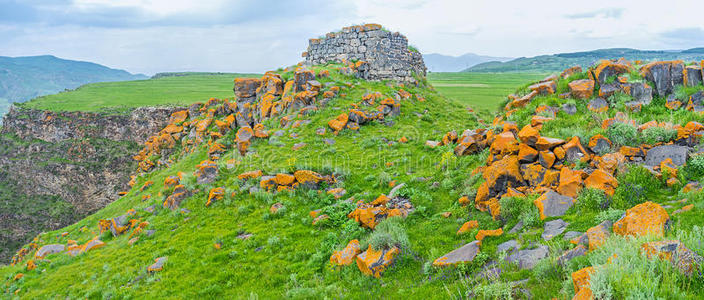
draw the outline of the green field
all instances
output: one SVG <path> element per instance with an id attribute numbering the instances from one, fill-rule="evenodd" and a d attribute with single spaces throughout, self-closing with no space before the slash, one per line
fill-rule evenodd
<path id="1" fill-rule="evenodd" d="M 533 73 L 481 73 L 453 72 L 449 73 L 444 72 L 440 73 L 428 73 L 428 81 L 442 94 L 472 108 L 476 111 L 483 114 L 491 113 L 495 112 L 507 95 L 513 92 L 519 87 L 533 81 L 544 78 L 547 74 Z"/>
<path id="2" fill-rule="evenodd" d="M 210 97 L 223 98 L 232 97 L 233 79 L 237 77 L 258 77 L 260 74 L 234 74 L 172 76 L 155 79 L 119 82 L 108 82 L 88 84 L 71 91 L 67 91 L 56 94 L 36 98 L 24 104 L 26 107 L 56 111 L 96 111 L 125 109 L 143 106 L 164 105 L 188 105 L 195 102 L 206 102 Z"/>

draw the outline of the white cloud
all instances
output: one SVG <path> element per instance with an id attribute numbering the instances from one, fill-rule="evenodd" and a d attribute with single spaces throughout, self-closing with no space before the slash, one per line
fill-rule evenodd
<path id="1" fill-rule="evenodd" d="M 36 4 L 0 1 L 0 16 L 22 14 L 13 18 L 0 18 L 0 55 L 18 56 L 23 55 L 52 54 L 61 57 L 91 61 L 135 72 L 152 73 L 163 71 L 224 71 L 259 72 L 297 63 L 308 39 L 348 25 L 373 22 L 403 33 L 423 52 L 459 55 L 469 52 L 487 55 L 515 57 L 615 47 L 654 49 L 688 48 L 702 46 L 703 41 L 695 34 L 702 31 L 701 19 L 691 12 L 704 11 L 704 1 L 632 1 L 594 0 L 585 5 L 556 0 L 542 1 L 492 1 L 476 0 L 402 1 L 350 0 L 336 1 L 318 0 L 298 1 L 152 0 L 146 1 L 76 0 L 70 3 L 64 0 Z"/>

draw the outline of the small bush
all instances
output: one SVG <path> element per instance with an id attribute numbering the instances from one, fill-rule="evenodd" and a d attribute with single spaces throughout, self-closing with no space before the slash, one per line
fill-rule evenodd
<path id="1" fill-rule="evenodd" d="M 615 222 L 621 218 L 625 212 L 625 210 L 609 208 L 610 209 L 601 212 L 597 215 L 596 219 L 597 223 L 600 223 L 606 220 L 610 220 L 611 222 Z"/>
<path id="2" fill-rule="evenodd" d="M 524 227 L 532 227 L 537 226 L 540 222 L 539 213 L 537 208 L 533 203 L 534 198 L 530 197 L 504 197 L 499 201 L 501 208 L 501 216 L 506 220 L 518 220 L 523 221 Z"/>
<path id="3" fill-rule="evenodd" d="M 661 142 L 668 142 L 675 139 L 677 136 L 677 131 L 671 128 L 657 127 L 652 127 L 642 131 L 642 142 L 649 144 L 653 144 Z"/>
<path id="4" fill-rule="evenodd" d="M 638 132 L 636 127 L 632 125 L 623 123 L 615 123 L 607 129 L 607 137 L 617 146 L 638 146 Z"/>
<path id="5" fill-rule="evenodd" d="M 410 242 L 403 226 L 401 218 L 393 217 L 392 218 L 388 218 L 380 222 L 375 228 L 374 232 L 369 236 L 368 241 L 372 248 L 378 250 L 389 249 L 395 246 L 402 250 L 406 250 L 410 249 Z"/>
<path id="6" fill-rule="evenodd" d="M 605 194 L 603 190 L 592 188 L 583 188 L 580 192 L 577 198 L 576 204 L 576 208 L 579 213 L 596 212 L 607 208 L 609 204 L 609 201 Z"/>
<path id="7" fill-rule="evenodd" d="M 683 169 L 683 174 L 686 179 L 697 180 L 703 176 L 704 176 L 704 155 L 696 155 L 687 162 Z"/>
<path id="8" fill-rule="evenodd" d="M 619 185 L 616 189 L 611 206 L 618 209 L 628 209 L 647 200 L 648 195 L 658 193 L 661 188 L 663 188 L 663 184 L 652 175 L 648 170 L 641 166 L 632 166 L 624 173 L 619 175 L 618 178 Z"/>

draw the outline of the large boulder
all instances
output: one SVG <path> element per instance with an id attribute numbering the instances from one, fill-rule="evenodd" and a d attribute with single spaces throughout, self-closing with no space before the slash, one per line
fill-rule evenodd
<path id="1" fill-rule="evenodd" d="M 549 190 L 534 201 L 535 206 L 538 208 L 541 220 L 550 217 L 561 216 L 565 214 L 567 210 L 573 206 L 574 202 L 573 197 L 565 196 L 561 195 L 556 192 Z"/>
<path id="2" fill-rule="evenodd" d="M 36 259 L 42 259 L 48 255 L 50 254 L 59 253 L 63 251 L 64 251 L 65 247 L 63 244 L 49 244 L 51 245 L 47 245 L 43 246 L 36 251 L 35 256 Z"/>
<path id="3" fill-rule="evenodd" d="M 595 79 L 600 83 L 598 84 L 604 84 L 609 77 L 616 76 L 620 74 L 625 73 L 629 71 L 629 67 L 626 63 L 619 61 L 615 62 L 608 60 L 602 60 L 600 64 L 596 67 L 594 71 L 594 75 Z"/>
<path id="4" fill-rule="evenodd" d="M 682 61 L 660 61 L 658 62 L 654 62 L 646 65 L 641 68 L 641 72 L 647 80 L 653 82 L 655 85 L 655 90 L 659 96 L 664 97 L 672 93 L 673 93 L 675 85 L 684 85 L 684 65 Z"/>
<path id="5" fill-rule="evenodd" d="M 643 105 L 647 105 L 651 103 L 652 99 L 652 88 L 646 83 L 630 83 L 627 89 L 629 95 L 633 97 L 633 102 Z"/>
<path id="6" fill-rule="evenodd" d="M 649 201 L 644 203 L 637 205 L 632 208 L 627 210 L 624 216 L 613 225 L 613 231 L 615 234 L 624 235 L 640 236 L 650 234 L 661 237 L 663 236 L 670 219 L 668 214 L 663 207 L 656 203 L 655 203 Z"/>
<path id="7" fill-rule="evenodd" d="M 397 247 L 393 247 L 390 249 L 374 250 L 369 244 L 369 248 L 364 252 L 357 255 L 356 262 L 359 269 L 362 273 L 379 278 L 384 271 L 391 265 L 396 257 L 401 252 Z"/>
<path id="8" fill-rule="evenodd" d="M 454 265 L 460 263 L 464 263 L 473 261 L 480 249 L 480 241 L 473 241 L 442 256 L 436 259 L 432 265 L 440 267 Z"/>
<path id="9" fill-rule="evenodd" d="M 251 141 L 250 141 L 254 135 L 253 129 L 247 126 L 248 127 L 242 127 L 237 131 L 236 136 L 237 147 L 239 151 L 241 156 L 245 156 L 248 148 L 251 143 Z"/>
<path id="10" fill-rule="evenodd" d="M 645 164 L 648 166 L 656 166 L 661 164 L 661 162 L 667 159 L 671 159 L 674 164 L 678 166 L 685 164 L 689 156 L 689 148 L 685 146 L 671 145 L 660 145 L 648 150 L 645 160 Z"/>

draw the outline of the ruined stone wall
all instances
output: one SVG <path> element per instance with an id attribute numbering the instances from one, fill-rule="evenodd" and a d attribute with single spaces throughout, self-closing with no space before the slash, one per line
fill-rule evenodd
<path id="1" fill-rule="evenodd" d="M 340 32 L 328 33 L 323 39 L 310 39 L 307 51 L 303 53 L 306 65 L 313 65 L 331 62 L 341 62 L 362 61 L 368 63 L 364 67 L 359 69 L 358 73 L 361 78 L 368 80 L 393 80 L 403 82 L 415 82 L 413 75 L 425 77 L 426 69 L 422 56 L 418 51 L 409 51 L 407 38 L 398 32 L 390 32 L 375 23 L 361 26 L 344 27 Z"/>

